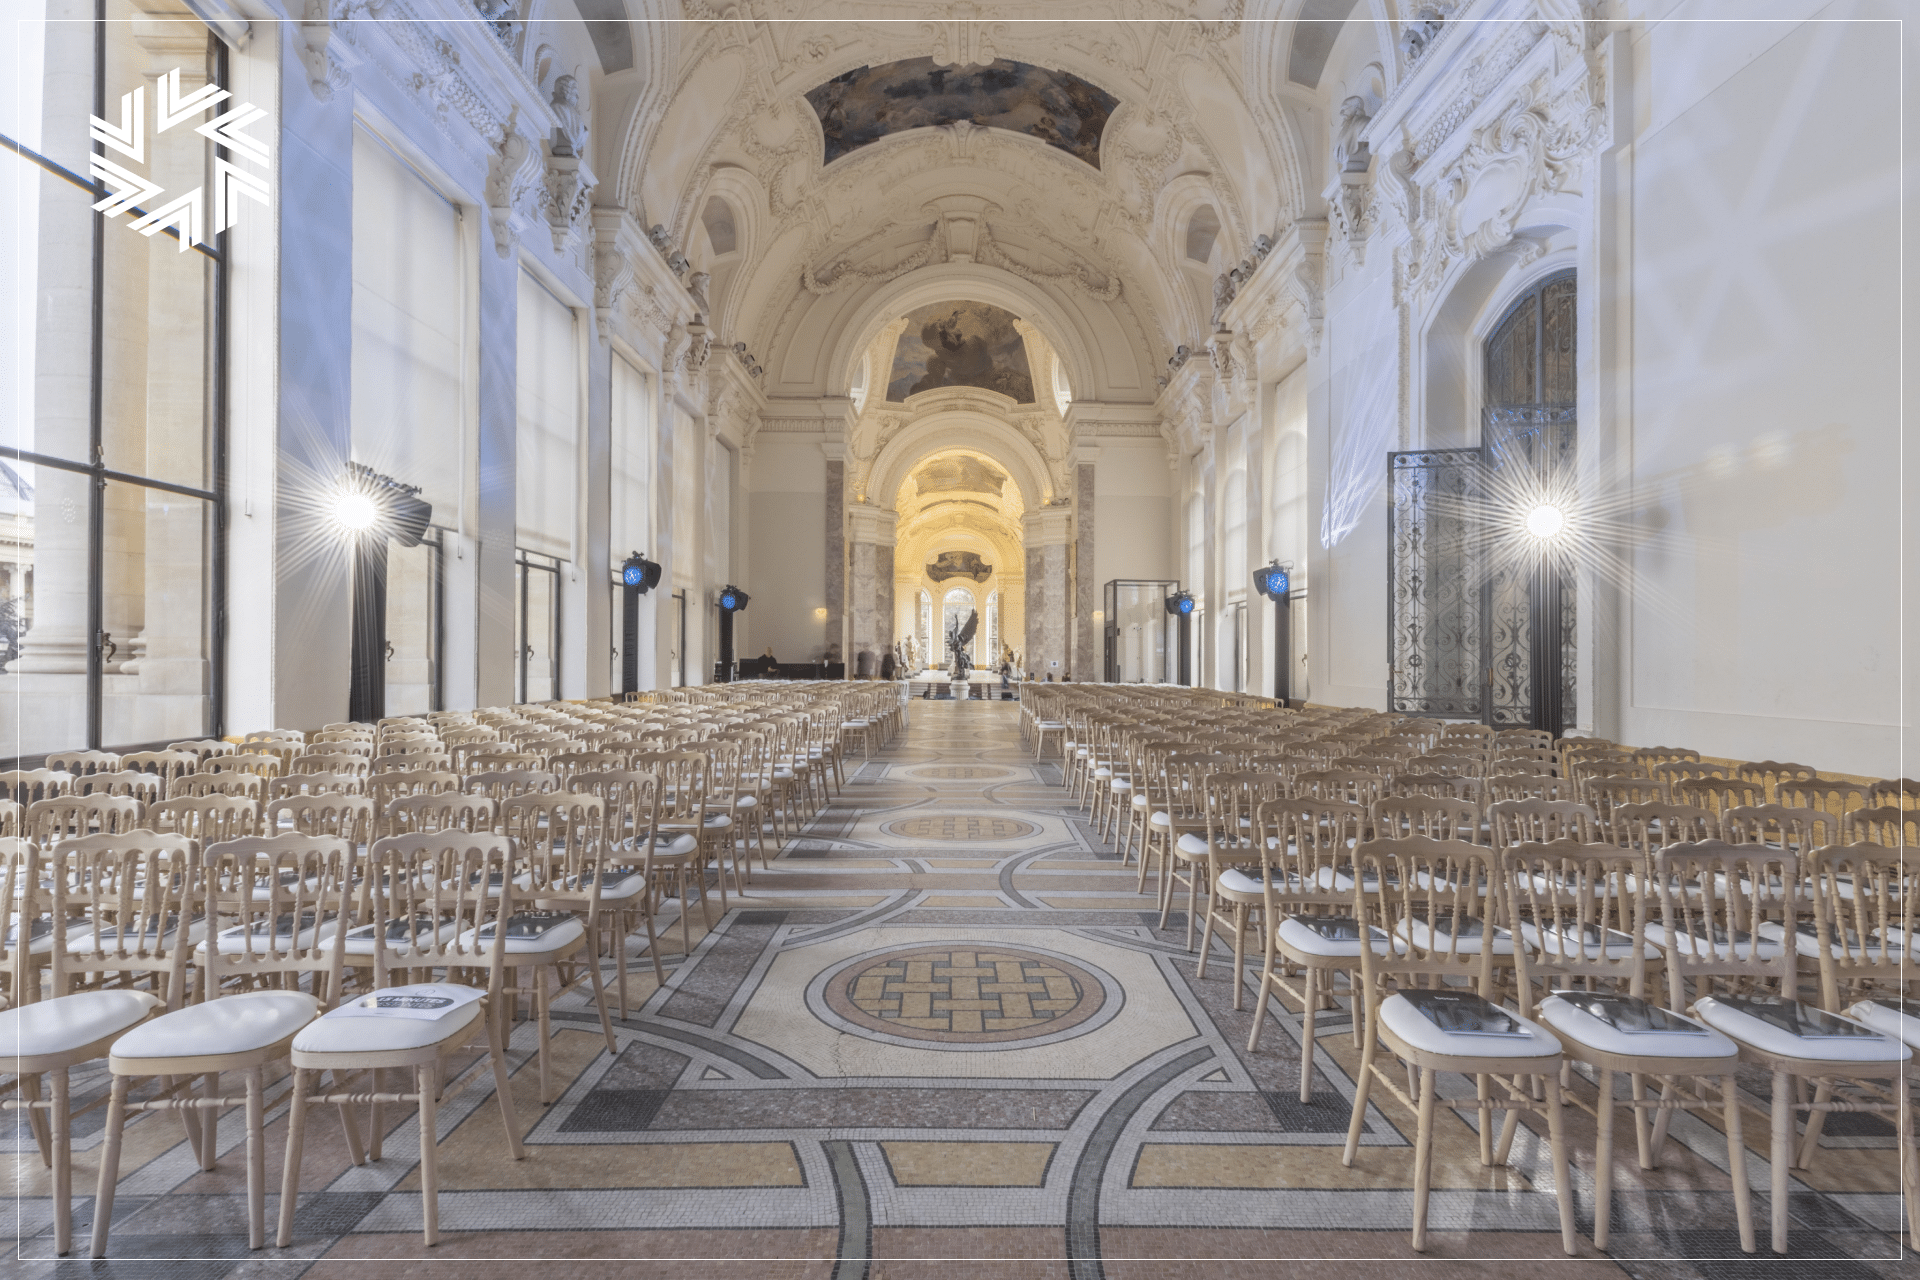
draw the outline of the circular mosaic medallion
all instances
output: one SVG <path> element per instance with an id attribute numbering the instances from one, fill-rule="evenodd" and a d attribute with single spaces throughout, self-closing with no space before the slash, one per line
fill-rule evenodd
<path id="1" fill-rule="evenodd" d="M 816 1014 L 846 1031 L 887 1042 L 922 1046 L 989 1048 L 1078 1036 L 1110 1020 L 1121 1004 L 1118 986 L 1081 964 L 1052 953 L 998 944 L 938 943 L 861 956 L 833 968 L 809 986 L 808 999 Z"/>
<path id="2" fill-rule="evenodd" d="M 910 771 L 908 776 L 921 779 L 938 780 L 976 780 L 1005 778 L 1014 776 L 1011 770 L 981 765 L 943 765 L 918 768 Z"/>
<path id="3" fill-rule="evenodd" d="M 881 829 L 888 834 L 906 839 L 961 843 L 1014 840 L 1029 837 L 1039 832 L 1036 825 L 1014 819 L 987 815 L 970 815 L 938 814 L 901 819 L 885 824 Z"/>

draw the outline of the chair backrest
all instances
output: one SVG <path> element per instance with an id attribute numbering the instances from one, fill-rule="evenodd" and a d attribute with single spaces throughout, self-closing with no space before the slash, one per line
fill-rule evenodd
<path id="1" fill-rule="evenodd" d="M 203 849 L 208 916 L 220 926 L 198 959 L 209 981 L 203 996 L 211 996 L 229 982 L 253 983 L 270 974 L 315 973 L 314 994 L 329 1005 L 340 997 L 344 937 L 352 918 L 349 900 L 353 885 L 354 850 L 349 840 L 325 835 L 294 833 L 210 844 Z"/>
<path id="2" fill-rule="evenodd" d="M 42 887 L 45 857 L 35 843 L 17 836 L 0 837 L 0 899 L 11 904 L 11 924 L 0 932 L 0 977 L 5 978 L 5 993 L 13 1006 L 38 1000 L 41 984 L 33 960 L 34 944 L 45 931 L 51 930 L 54 917 L 44 913 L 45 899 L 50 890 Z"/>
<path id="3" fill-rule="evenodd" d="M 267 795 L 270 800 L 301 794 L 316 794 L 330 792 L 359 795 L 365 795 L 368 789 L 368 779 L 364 773 L 339 772 L 313 772 L 293 774 L 267 781 Z"/>
<path id="4" fill-rule="evenodd" d="M 1569 839 L 1584 844 L 1596 843 L 1599 837 L 1598 818 L 1591 806 L 1578 801 L 1515 800 L 1494 802 L 1488 806 L 1488 822 L 1492 845 L 1498 849 L 1525 844 L 1540 844 Z"/>
<path id="5" fill-rule="evenodd" d="M 422 751 L 440 752 L 445 746 L 436 733 L 421 733 L 399 734 L 381 737 L 376 741 L 375 759 L 389 755 L 412 754 Z"/>
<path id="6" fill-rule="evenodd" d="M 1824 810 L 1792 807 L 1776 804 L 1733 806 L 1722 815 L 1721 839 L 1734 844 L 1756 843 L 1771 844 L 1790 849 L 1803 856 L 1815 849 L 1840 843 L 1842 822 Z"/>
<path id="7" fill-rule="evenodd" d="M 1876 807 L 1886 805 L 1909 809 L 1920 809 L 1920 782 L 1909 779 L 1882 779 L 1869 785 L 1865 794 L 1863 807 Z"/>
<path id="8" fill-rule="evenodd" d="M 1719 839 L 1720 819 L 1712 811 L 1691 806 L 1657 803 L 1616 805 L 1610 815 L 1612 842 L 1640 853 L 1650 866 L 1652 855 L 1662 848 L 1679 843 L 1693 843 Z"/>
<path id="9" fill-rule="evenodd" d="M 1394 779 L 1393 792 L 1402 796 L 1427 795 L 1450 797 L 1479 803 L 1489 784 L 1486 779 L 1461 775 L 1430 773 L 1401 773 Z"/>
<path id="10" fill-rule="evenodd" d="M 1920 945 L 1920 862 L 1901 850 L 1870 842 L 1826 847 L 1811 851 L 1801 864 L 1813 885 L 1812 927 L 1818 945 L 1822 1007 L 1838 1013 L 1844 1005 L 1872 994 L 1907 995 L 1909 984 L 1920 981 L 1910 949 Z"/>
<path id="11" fill-rule="evenodd" d="M 207 757 L 196 772 L 237 772 L 253 774 L 263 777 L 274 777 L 286 772 L 280 755 L 260 752 L 249 752 L 239 754 Z"/>
<path id="12" fill-rule="evenodd" d="M 236 744 L 222 739 L 203 739 L 182 741 L 167 744 L 166 750 L 193 755 L 199 761 L 213 755 L 228 755 L 237 753 L 240 749 Z"/>
<path id="13" fill-rule="evenodd" d="M 1593 779 L 1585 788 L 1585 799 L 1595 810 L 1603 833 L 1609 843 L 1621 843 L 1614 831 L 1614 814 L 1620 807 L 1656 803 L 1667 803 L 1669 799 L 1665 782 L 1646 778 L 1608 777 Z"/>
<path id="14" fill-rule="evenodd" d="M 331 792 L 320 792 L 283 796 L 268 803 L 263 820 L 263 827 L 269 835 L 278 834 L 283 816 L 291 825 L 294 832 L 305 835 L 339 837 L 356 849 L 376 839 L 375 813 L 371 799 L 365 796 Z"/>
<path id="15" fill-rule="evenodd" d="M 166 782 L 181 774 L 194 772 L 198 767 L 201 758 L 190 753 L 169 750 L 165 751 L 136 752 L 123 755 L 121 762 L 123 769 L 154 773 Z"/>
<path id="16" fill-rule="evenodd" d="M 452 771 L 452 756 L 444 750 L 420 750 L 374 757 L 370 762 L 370 773 L 375 776 L 397 772 Z"/>
<path id="17" fill-rule="evenodd" d="M 371 762 L 369 757 L 363 755 L 322 751 L 304 755 L 293 762 L 289 776 L 298 776 L 305 774 L 349 775 L 363 780 L 371 774 Z"/>
<path id="18" fill-rule="evenodd" d="M 604 839 L 605 804 L 593 793 L 564 791 L 525 794 L 507 799 L 500 807 L 500 828 L 513 840 L 527 895 L 537 898 L 556 896 L 543 891 L 578 890 L 578 900 L 586 904 L 590 920 L 598 902 L 598 867 Z"/>
<path id="19" fill-rule="evenodd" d="M 165 784 L 158 775 L 131 770 L 99 772 L 76 778 L 72 794 L 126 795 L 138 799 L 145 803 L 152 803 L 164 798 Z"/>
<path id="20" fill-rule="evenodd" d="M 1483 843 L 1480 807 L 1472 802 L 1452 797 L 1389 795 L 1375 801 L 1371 807 L 1372 826 L 1375 839 L 1398 839 L 1417 836 L 1443 840 L 1461 840 L 1471 843 Z"/>
<path id="21" fill-rule="evenodd" d="M 1496 753 L 1501 753 L 1509 749 L 1534 749 L 1549 752 L 1553 750 L 1554 737 L 1550 731 L 1521 728 L 1508 728 L 1496 731 L 1494 738 Z"/>
<path id="22" fill-rule="evenodd" d="M 1560 840 L 1515 845 L 1500 852 L 1501 884 L 1507 900 L 1504 914 L 1514 931 L 1522 1014 L 1531 1014 L 1534 980 L 1550 989 L 1576 978 L 1590 985 L 1605 981 L 1633 996 L 1643 996 L 1647 971 L 1646 917 L 1648 896 L 1638 891 L 1645 865 L 1637 855 L 1610 844 Z"/>
<path id="23" fill-rule="evenodd" d="M 461 790 L 461 780 L 458 775 L 446 770 L 423 770 L 376 774 L 370 777 L 368 794 L 372 798 L 377 813 L 383 813 L 392 800 L 404 795 L 436 793 Z"/>
<path id="24" fill-rule="evenodd" d="M 119 835 L 139 828 L 146 806 L 138 799 L 106 795 L 68 795 L 34 802 L 26 807 L 25 836 L 39 842 L 42 848 L 52 848 L 56 842 L 96 834 Z"/>
<path id="25" fill-rule="evenodd" d="M 1857 809 L 1846 814 L 1843 824 L 1846 841 L 1868 841 L 1892 848 L 1920 849 L 1920 810 L 1904 809 L 1890 804 Z"/>
<path id="26" fill-rule="evenodd" d="M 118 754 L 96 750 L 80 750 L 50 753 L 45 760 L 45 768 L 71 774 L 76 778 L 95 773 L 116 772 L 121 769 L 121 758 Z"/>
<path id="27" fill-rule="evenodd" d="M 1727 778 L 1731 776 L 1731 767 L 1727 765 L 1701 761 L 1696 757 L 1689 760 L 1670 760 L 1650 766 L 1650 776 L 1668 781 L 1671 792 L 1683 780 L 1705 778 Z"/>
<path id="28" fill-rule="evenodd" d="M 1669 987 L 1669 1007 L 1683 1011 L 1688 1005 L 1687 982 L 1694 981 L 1696 997 L 1710 994 L 1716 978 L 1743 986 L 1751 983 L 1772 984 L 1772 994 L 1793 995 L 1796 953 L 1790 937 L 1784 942 L 1769 940 L 1760 927 L 1780 912 L 1784 901 L 1791 933 L 1799 881 L 1799 859 L 1791 852 L 1769 845 L 1737 845 L 1713 840 L 1667 846 L 1653 856 L 1651 881 L 1664 933 L 1662 951 Z"/>
<path id="29" fill-rule="evenodd" d="M 1741 763 L 1734 769 L 1734 779 L 1760 784 L 1770 800 L 1779 786 L 1788 783 L 1804 783 L 1818 779 L 1818 772 L 1810 766 L 1792 763 L 1768 760 Z"/>
<path id="30" fill-rule="evenodd" d="M 604 813 L 603 830 L 609 858 L 616 858 L 623 853 L 636 860 L 646 854 L 652 845 L 646 836 L 655 828 L 657 802 L 661 786 L 657 774 L 622 769 L 573 775 L 572 786 L 574 791 L 593 795 L 601 801 Z"/>
<path id="31" fill-rule="evenodd" d="M 269 780 L 256 774 L 237 772 L 206 772 L 181 775 L 167 784 L 167 798 L 172 799 L 211 795 L 231 795 L 260 800 L 265 799 L 265 785 Z"/>
<path id="32" fill-rule="evenodd" d="M 623 751 L 594 751 L 558 753 L 548 759 L 546 768 L 558 778 L 563 788 L 569 787 L 572 780 L 577 774 L 623 770 L 626 766 L 626 755 Z"/>
<path id="33" fill-rule="evenodd" d="M 119 835 L 95 835 L 57 844 L 51 857 L 52 919 L 65 925 L 54 929 L 50 964 L 54 996 L 69 994 L 76 980 L 106 980 L 111 974 L 124 983 L 128 975 L 150 974 L 169 1010 L 184 1003 L 188 957 L 204 931 L 203 877 L 196 842 L 187 836 L 142 829 Z"/>
<path id="34" fill-rule="evenodd" d="M 1573 801 L 1576 797 L 1576 787 L 1572 781 L 1545 773 L 1503 772 L 1494 773 L 1484 780 L 1488 802 L 1524 800 L 1559 801 Z M 1507 762 L 1496 760 L 1494 768 L 1502 770 Z"/>
<path id="35" fill-rule="evenodd" d="M 442 792 L 400 796 L 389 802 L 385 811 L 385 832 L 390 835 L 442 831 L 484 833 L 496 830 L 497 808 L 495 801 L 487 796 L 455 792 Z"/>
<path id="36" fill-rule="evenodd" d="M 261 806 L 259 801 L 239 796 L 210 795 L 166 800 L 149 807 L 146 817 L 148 825 L 156 831 L 174 833 L 205 843 L 222 842 L 257 835 Z"/>
<path id="37" fill-rule="evenodd" d="M 516 749 L 493 751 L 478 751 L 467 756 L 465 763 L 469 777 L 482 774 L 521 771 L 538 771 L 544 769 L 545 756 L 536 752 L 523 752 Z"/>
<path id="38" fill-rule="evenodd" d="M 23 805 L 71 793 L 75 775 L 58 770 L 43 768 L 30 770 L 16 770 L 0 772 L 0 798 L 11 799 Z"/>
<path id="39" fill-rule="evenodd" d="M 477 772 L 467 775 L 462 788 L 469 794 L 484 795 L 498 802 L 515 795 L 538 791 L 553 791 L 559 789 L 558 779 L 551 772 L 530 768 L 518 768 L 494 772 Z"/>
<path id="40" fill-rule="evenodd" d="M 1489 774 L 1531 774 L 1554 777 L 1561 777 L 1561 765 L 1552 753 L 1528 750 L 1519 752 L 1505 752 L 1496 754 L 1488 764 Z"/>
<path id="41" fill-rule="evenodd" d="M 707 757 L 700 752 L 637 753 L 630 771 L 655 774 L 659 780 L 656 828 L 667 830 L 697 829 L 704 827 L 710 774 Z"/>
<path id="42" fill-rule="evenodd" d="M 1636 749 L 1630 754 L 1634 760 L 1649 766 L 1671 762 L 1697 762 L 1701 760 L 1701 755 L 1697 750 L 1675 747 L 1658 746 Z"/>
<path id="43" fill-rule="evenodd" d="M 1293 784 L 1295 796 L 1318 799 L 1338 800 L 1369 807 L 1387 792 L 1387 779 L 1379 774 L 1337 769 L 1297 772 Z"/>
<path id="44" fill-rule="evenodd" d="M 1362 946 L 1362 973 L 1371 1015 L 1387 979 L 1433 986 L 1448 978 L 1467 979 L 1477 993 L 1492 999 L 1492 975 L 1500 891 L 1495 850 L 1481 845 L 1413 837 L 1404 839 L 1367 841 L 1354 848 L 1354 918 L 1364 921 L 1373 914 L 1394 940 L 1386 955 Z M 1377 900 L 1377 914 L 1368 907 Z"/>
<path id="45" fill-rule="evenodd" d="M 242 735 L 241 741 L 244 748 L 251 744 L 260 743 L 289 742 L 302 745 L 308 740 L 305 731 L 291 729 L 275 728 L 252 731 Z"/>
<path id="46" fill-rule="evenodd" d="M 1450 744 L 1444 740 L 1435 751 L 1417 756 L 1408 762 L 1407 771 L 1411 773 L 1432 774 L 1472 777 L 1484 777 L 1488 771 L 1488 761 L 1485 757 L 1474 755 L 1451 754 L 1446 750 Z"/>
<path id="47" fill-rule="evenodd" d="M 495 833 L 429 832 L 384 837 L 373 844 L 366 875 L 368 924 L 356 927 L 352 936 L 371 939 L 375 986 L 393 985 L 392 975 L 415 968 L 483 968 L 488 974 L 488 990 L 498 992 L 502 985 L 505 933 L 498 925 L 511 917 L 518 899 L 512 841 Z M 477 935 L 488 923 L 495 926 L 484 941 Z"/>
<path id="48" fill-rule="evenodd" d="M 1761 783 L 1726 778 L 1706 777 L 1678 779 L 1673 785 L 1673 793 L 1677 802 L 1707 809 L 1723 815 L 1734 806 L 1756 806 L 1766 803 L 1766 788 Z"/>

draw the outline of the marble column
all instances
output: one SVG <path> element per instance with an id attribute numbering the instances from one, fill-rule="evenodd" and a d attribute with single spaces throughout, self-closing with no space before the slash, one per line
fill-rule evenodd
<path id="1" fill-rule="evenodd" d="M 1070 662 L 1068 624 L 1071 604 L 1070 585 L 1071 510 L 1065 506 L 1048 506 L 1023 516 L 1023 540 L 1026 558 L 1025 665 L 1035 679 L 1060 681 L 1068 675 Z"/>
<path id="2" fill-rule="evenodd" d="M 1094 450 L 1084 450 L 1082 460 L 1076 465 L 1074 479 L 1075 484 L 1072 676 L 1077 681 L 1094 681 L 1102 678 L 1101 630 L 1094 625 L 1094 612 L 1099 608 L 1095 540 L 1095 464 L 1092 458 Z"/>
<path id="3" fill-rule="evenodd" d="M 846 521 L 844 444 L 829 442 L 821 445 L 826 454 L 824 507 L 825 571 L 826 643 L 847 658 L 847 671 L 850 676 L 855 668 L 845 647 L 846 633 Z"/>
<path id="4" fill-rule="evenodd" d="M 877 677 L 884 654 L 892 647 L 894 632 L 893 603 L 893 578 L 897 515 L 894 511 L 858 502 L 849 507 L 851 543 L 848 603 L 851 615 L 851 647 L 849 655 L 849 675 Z"/>
<path id="5" fill-rule="evenodd" d="M 519 604 L 514 560 L 517 537 L 517 310 L 520 267 L 512 245 L 500 246 L 490 220 L 482 218 L 481 249 L 476 255 L 478 270 L 478 456 L 475 537 L 478 544 L 476 662 L 476 697 L 479 706 L 499 706 L 514 702 L 517 667 L 515 628 Z"/>

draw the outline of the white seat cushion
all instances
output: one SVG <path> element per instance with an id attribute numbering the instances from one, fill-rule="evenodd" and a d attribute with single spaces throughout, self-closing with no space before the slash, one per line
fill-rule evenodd
<path id="1" fill-rule="evenodd" d="M 364 1052 L 386 1052 L 423 1048 L 439 1043 L 474 1025 L 482 1014 L 482 1004 L 476 1000 L 438 1019 L 327 1015 L 313 1021 L 300 1031 L 292 1045 L 293 1054 L 334 1054 Z M 391 988 L 382 990 L 403 991 L 408 988 Z"/>
<path id="2" fill-rule="evenodd" d="M 865 719 L 854 719 L 843 722 L 842 726 L 843 730 L 863 730 L 869 728 L 870 722 Z"/>
<path id="3" fill-rule="evenodd" d="M 291 1035 L 319 1015 L 320 1005 L 313 996 L 297 991 L 253 991 L 222 997 L 171 1012 L 133 1029 L 114 1044 L 111 1055 L 117 1058 L 166 1058 L 245 1053 L 265 1048 Z"/>
<path id="4" fill-rule="evenodd" d="M 1361 954 L 1360 939 L 1332 939 L 1306 924 L 1303 917 L 1291 916 L 1281 920 L 1277 936 L 1281 946 L 1297 956 L 1317 958 L 1359 958 Z M 1376 927 L 1371 930 L 1372 947 L 1376 955 L 1387 955 L 1391 940 Z"/>
<path id="5" fill-rule="evenodd" d="M 1529 947 L 1550 958 L 1575 958 L 1589 960 L 1623 960 L 1632 957 L 1633 936 L 1610 928 L 1603 942 L 1594 926 L 1589 923 L 1584 937 L 1572 933 L 1572 922 L 1565 928 L 1540 929 L 1532 920 L 1521 920 L 1519 926 L 1522 938 Z M 1649 945 L 1646 952 L 1655 958 L 1659 955 L 1658 948 Z"/>
<path id="6" fill-rule="evenodd" d="M 70 1052 L 135 1026 L 163 1002 L 148 992 L 129 990 L 107 990 L 80 993 L 44 1000 L 0 1012 L 0 1045 L 9 1056 L 42 1057 Z"/>
<path id="7" fill-rule="evenodd" d="M 1540 1021 L 1573 1045 L 1588 1047 L 1609 1054 L 1638 1057 L 1715 1058 L 1737 1056 L 1738 1046 L 1726 1036 L 1689 1018 L 1662 1009 L 1666 1016 L 1699 1029 L 1702 1034 L 1624 1030 L 1556 994 L 1543 1000 L 1538 1009 Z"/>
<path id="8" fill-rule="evenodd" d="M 1861 1034 L 1803 1036 L 1743 1008 L 1734 998 L 1706 997 L 1697 1000 L 1694 1010 L 1699 1019 L 1737 1041 L 1765 1053 L 1794 1058 L 1830 1062 L 1899 1062 L 1911 1057 L 1911 1050 L 1898 1040 L 1876 1032 L 1865 1025 L 1788 1001 L 1765 997 L 1765 1007 L 1777 1008 L 1782 1016 L 1791 1021 L 1795 1016 L 1825 1020 L 1858 1030 Z"/>
<path id="9" fill-rule="evenodd" d="M 528 954 L 542 954 L 564 950 L 584 936 L 584 926 L 576 916 L 558 923 L 540 936 L 531 938 L 508 936 L 505 941 L 504 951 L 507 955 Z M 491 947 L 493 925 L 489 923 L 478 930 L 469 930 L 461 935 L 460 944 L 463 948 L 485 950 Z"/>
<path id="10" fill-rule="evenodd" d="M 735 795 L 733 804 L 737 808 L 752 808 L 757 807 L 758 799 L 754 794 L 742 792 Z"/>
<path id="11" fill-rule="evenodd" d="M 1205 838 L 1193 833 L 1185 833 L 1180 836 L 1176 842 L 1176 849 L 1181 853 L 1191 857 L 1206 857 L 1209 851 L 1209 847 Z"/>
<path id="12" fill-rule="evenodd" d="M 424 947 L 438 947 L 457 937 L 459 926 L 455 921 L 441 921 L 436 928 L 428 918 L 418 917 L 412 931 L 411 943 L 407 923 L 400 920 L 388 920 L 388 955 L 398 958 L 407 957 L 414 942 Z M 377 924 L 367 924 L 349 930 L 343 948 L 345 954 L 351 956 L 370 956 L 375 953 Z"/>
<path id="13" fill-rule="evenodd" d="M 1427 920 L 1415 917 L 1396 925 L 1395 935 L 1410 941 L 1413 946 L 1445 953 L 1451 947 L 1454 955 L 1478 955 L 1485 940 L 1483 934 L 1471 934 L 1459 938 L 1456 945 L 1451 942 L 1451 921 L 1443 915 L 1441 925 L 1432 928 Z M 1497 955 L 1513 955 L 1514 945 L 1511 933 L 1504 928 L 1492 927 L 1492 954 Z M 1469 922 L 1474 929 L 1486 929 L 1484 922 L 1476 919 Z"/>
<path id="14" fill-rule="evenodd" d="M 40 915 L 29 925 L 27 951 L 29 955 L 49 955 L 53 948 L 55 932 L 50 916 Z M 71 949 L 75 940 L 87 937 L 91 934 L 91 923 L 83 915 L 69 918 L 64 934 L 67 946 Z M 10 951 L 19 943 L 19 916 L 11 915 L 3 949 Z"/>
<path id="15" fill-rule="evenodd" d="M 1867 940 L 1864 947 L 1858 933 L 1850 933 L 1844 940 L 1830 930 L 1829 950 L 1835 959 L 1850 959 L 1857 963 L 1900 962 L 1904 957 L 1904 947 L 1902 941 L 1890 937 L 1883 943 L 1877 938 Z M 1796 955 L 1817 960 L 1820 949 L 1816 923 L 1804 919 L 1797 925 L 1793 939 Z M 1767 921 L 1760 924 L 1758 930 L 1760 936 L 1774 942 L 1784 942 L 1786 929 L 1779 922 Z"/>
<path id="16" fill-rule="evenodd" d="M 1920 1047 L 1920 1018 L 1877 1000 L 1863 1000 L 1846 1009 L 1847 1015 L 1881 1033 L 1898 1039 L 1910 1047 Z M 4 1038 L 0 1036 L 0 1043 L 4 1043 Z"/>
<path id="17" fill-rule="evenodd" d="M 1513 1036 L 1476 1034 L 1446 1030 L 1420 1012 L 1400 993 L 1382 1000 L 1379 1011 L 1381 1023 L 1409 1047 L 1426 1052 L 1472 1058 L 1525 1058 L 1558 1056 L 1562 1051 L 1560 1042 L 1548 1029 L 1507 1010 L 1501 1010 L 1523 1034 Z"/>
<path id="18" fill-rule="evenodd" d="M 694 852 L 698 846 L 697 837 L 690 833 L 675 834 L 670 840 L 655 843 L 653 853 L 655 857 L 676 858 L 684 857 Z M 644 849 L 646 841 L 644 836 L 636 843 L 639 848 Z"/>
<path id="19" fill-rule="evenodd" d="M 1710 957 L 1721 960 L 1734 959 L 1741 960 L 1779 958 L 1785 949 L 1779 939 L 1757 938 L 1738 930 L 1729 938 L 1723 931 L 1711 940 L 1693 934 L 1669 931 L 1661 922 L 1648 922 L 1646 936 L 1649 942 L 1664 949 L 1670 949 L 1681 955 Z"/>

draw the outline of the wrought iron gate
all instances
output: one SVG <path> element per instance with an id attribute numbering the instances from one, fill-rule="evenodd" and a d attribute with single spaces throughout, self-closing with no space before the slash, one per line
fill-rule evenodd
<path id="1" fill-rule="evenodd" d="M 1389 453 L 1389 710 L 1425 716 L 1480 719 L 1484 687 L 1481 662 L 1483 618 L 1477 562 L 1482 465 L 1480 449 L 1441 449 Z"/>

